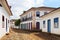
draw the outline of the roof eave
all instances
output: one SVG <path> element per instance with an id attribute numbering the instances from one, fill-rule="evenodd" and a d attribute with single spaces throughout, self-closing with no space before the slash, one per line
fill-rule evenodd
<path id="1" fill-rule="evenodd" d="M 1 0 L 2 4 L 2 5 L 6 10 L 9 14 L 11 17 L 12 15 L 12 13 L 9 6 L 7 2 L 7 0 Z"/>

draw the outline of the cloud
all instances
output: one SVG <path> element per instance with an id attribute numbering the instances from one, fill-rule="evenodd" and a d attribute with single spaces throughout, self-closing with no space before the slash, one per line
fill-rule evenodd
<path id="1" fill-rule="evenodd" d="M 36 4 L 39 4 L 43 5 L 44 1 L 45 0 L 36 0 Z"/>
<path id="2" fill-rule="evenodd" d="M 12 8 L 13 15 L 19 16 L 19 13 L 20 15 L 23 11 L 23 8 L 19 7 L 15 7 L 17 8 Z"/>
<path id="3" fill-rule="evenodd" d="M 16 17 L 22 14 L 24 10 L 28 10 L 29 8 L 34 7 L 43 6 L 44 0 L 7 0 L 10 6 L 11 4 L 12 8 L 11 9 L 14 17 L 15 15 Z"/>
<path id="4" fill-rule="evenodd" d="M 33 7 L 35 2 L 33 1 L 35 0 L 23 0 L 25 1 L 21 4 L 28 9 L 29 8 Z"/>
<path id="5" fill-rule="evenodd" d="M 36 4 L 38 6 L 42 6 L 44 2 L 44 0 L 7 0 L 10 6 L 11 5 L 13 7 L 19 7 L 17 6 L 22 7 L 25 9 L 31 8 L 32 7 L 36 7 Z"/>
<path id="6" fill-rule="evenodd" d="M 36 0 L 35 6 L 37 7 L 44 6 L 44 0 Z"/>

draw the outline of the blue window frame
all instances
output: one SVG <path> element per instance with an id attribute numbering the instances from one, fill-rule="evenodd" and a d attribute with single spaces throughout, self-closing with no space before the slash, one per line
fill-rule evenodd
<path id="1" fill-rule="evenodd" d="M 38 10 L 36 13 L 37 18 L 38 17 L 40 17 L 40 12 Z"/>
<path id="2" fill-rule="evenodd" d="M 60 18 L 54 18 L 54 28 L 58 28 L 59 24 L 58 20 L 59 21 L 58 19 Z"/>
<path id="3" fill-rule="evenodd" d="M 45 21 L 43 21 L 43 28 L 45 28 Z"/>

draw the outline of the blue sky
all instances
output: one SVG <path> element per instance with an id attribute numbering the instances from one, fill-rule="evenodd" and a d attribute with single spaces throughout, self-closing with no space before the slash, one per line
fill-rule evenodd
<path id="1" fill-rule="evenodd" d="M 38 7 L 42 6 L 55 7 L 60 7 L 60 0 L 7 0 L 10 6 L 12 6 L 11 10 L 12 10 L 13 15 L 14 16 L 10 17 L 15 19 L 20 17 L 18 16 L 21 15 L 25 9 L 26 10 L 27 10 L 32 7 Z"/>
<path id="2" fill-rule="evenodd" d="M 54 7 L 60 7 L 60 0 L 44 0 L 44 4 L 45 6 Z"/>

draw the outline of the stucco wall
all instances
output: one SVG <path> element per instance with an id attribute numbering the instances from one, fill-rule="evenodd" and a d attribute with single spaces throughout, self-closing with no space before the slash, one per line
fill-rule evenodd
<path id="1" fill-rule="evenodd" d="M 9 19 L 10 21 L 9 16 L 8 14 L 3 7 L 0 7 L 0 38 L 6 34 L 7 33 L 9 33 L 9 29 L 10 23 L 7 25 L 8 27 L 8 31 L 6 32 L 6 17 L 8 21 Z M 4 20 L 4 28 L 2 28 L 2 15 L 3 15 L 5 19 Z M 8 22 L 7 21 L 7 23 L 8 23 Z"/>
<path id="2" fill-rule="evenodd" d="M 39 25 L 42 27 L 42 31 L 45 32 L 49 31 L 47 29 L 47 20 L 50 19 L 51 19 L 51 33 L 56 34 L 60 34 L 60 11 L 59 13 L 60 10 L 58 10 L 54 12 L 44 16 L 40 18 L 42 23 Z M 57 17 L 59 18 L 59 27 L 58 28 L 54 28 L 54 18 L 58 18 Z M 43 21 L 46 21 L 45 28 L 43 28 Z"/>
<path id="3" fill-rule="evenodd" d="M 27 11 L 21 16 L 21 19 L 22 19 L 22 17 L 26 16 L 26 15 L 28 15 L 27 17 L 30 15 L 30 13 L 32 13 L 32 29 L 36 29 L 36 22 L 40 22 L 41 25 L 41 22 L 40 21 L 42 20 L 40 20 L 40 17 L 38 17 L 36 16 L 36 13 L 38 11 L 40 12 L 40 16 L 44 15 L 44 12 L 47 12 L 47 13 L 53 10 L 53 9 L 50 9 L 50 8 L 43 8 L 41 9 L 39 8 L 39 9 L 31 9 L 31 10 Z M 28 23 L 28 21 L 23 22 L 24 24 L 26 22 Z M 40 26 L 40 29 L 42 29 L 42 27 Z M 22 24 L 22 22 L 21 23 Z M 29 14 L 29 15 L 28 14 Z"/>

